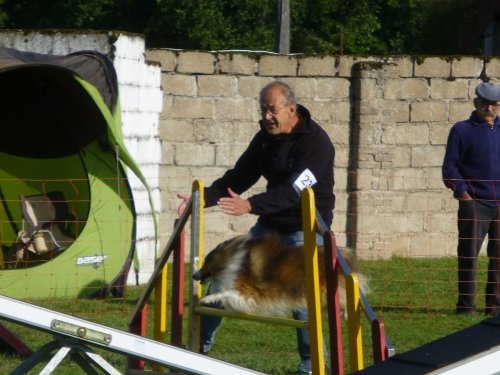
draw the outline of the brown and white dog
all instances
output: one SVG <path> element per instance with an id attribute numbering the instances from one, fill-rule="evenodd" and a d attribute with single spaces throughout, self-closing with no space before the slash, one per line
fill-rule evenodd
<path id="1" fill-rule="evenodd" d="M 240 312 L 279 315 L 285 315 L 296 309 L 307 307 L 305 284 L 305 262 L 303 246 L 284 246 L 277 235 L 269 235 L 261 239 L 252 238 L 248 235 L 243 235 L 231 239 L 220 244 L 206 256 L 203 266 L 193 275 L 194 279 L 204 283 L 211 282 L 210 293 L 199 301 L 203 304 L 216 304 L 226 309 Z M 326 287 L 324 273 L 323 247 L 319 247 L 318 262 L 322 304 L 325 305 Z M 358 267 L 352 254 L 343 252 L 344 257 L 352 271 L 356 272 Z M 341 306 L 345 312 L 345 295 L 344 278 L 340 276 L 339 285 L 341 289 L 340 298 Z M 356 273 L 362 290 L 367 291 L 367 283 L 363 275 Z"/>

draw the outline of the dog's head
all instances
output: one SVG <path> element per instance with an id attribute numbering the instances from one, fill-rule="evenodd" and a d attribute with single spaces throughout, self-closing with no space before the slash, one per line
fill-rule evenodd
<path id="1" fill-rule="evenodd" d="M 223 270 L 227 270 L 231 264 L 235 254 L 240 247 L 240 245 L 248 239 L 248 235 L 242 235 L 223 242 L 216 247 L 216 248 L 209 252 L 205 259 L 201 268 L 192 275 L 193 279 L 199 281 L 204 284 L 217 278 Z"/>

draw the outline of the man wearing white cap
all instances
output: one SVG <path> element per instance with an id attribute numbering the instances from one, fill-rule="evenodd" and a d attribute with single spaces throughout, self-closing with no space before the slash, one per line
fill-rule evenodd
<path id="1" fill-rule="evenodd" d="M 488 233 L 487 254 L 489 258 L 486 292 L 486 315 L 500 315 L 500 117 L 500 85 L 489 83 L 480 83 L 476 88 L 475 109 L 468 120 L 458 122 L 450 129 L 442 170 L 443 180 L 446 186 L 453 190 L 455 198 L 459 200 L 458 219 L 458 291 L 457 314 L 471 315 L 476 313 L 475 299 L 477 258 L 483 241 Z"/>

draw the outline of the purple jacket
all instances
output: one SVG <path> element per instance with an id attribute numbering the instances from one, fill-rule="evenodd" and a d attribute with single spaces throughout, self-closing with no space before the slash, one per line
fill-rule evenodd
<path id="1" fill-rule="evenodd" d="M 471 115 L 470 119 L 456 123 L 450 130 L 442 170 L 443 180 L 446 186 L 454 191 L 454 197 L 459 199 L 466 190 L 474 198 L 489 206 L 497 206 L 500 199 L 500 117 L 496 118 L 493 128 L 481 120 L 474 111 Z"/>
<path id="2" fill-rule="evenodd" d="M 318 181 L 312 188 L 315 194 L 316 205 L 326 225 L 330 226 L 332 222 L 335 197 L 333 193 L 334 179 L 333 167 L 335 151 L 329 136 L 311 117 L 307 109 L 299 105 L 298 110 L 301 121 L 289 136 L 280 138 L 268 135 L 261 123 L 261 129 L 254 137 L 245 151 L 240 157 L 233 168 L 229 170 L 204 191 L 206 208 L 215 205 L 220 197 L 227 196 L 227 188 L 231 187 L 236 193 L 241 194 L 255 184 L 262 175 L 267 181 L 266 191 L 249 197 L 253 214 L 259 215 L 259 222 L 268 228 L 273 229 L 281 233 L 287 233 L 302 230 L 300 192 L 294 186 L 294 182 L 305 169 L 309 169 Z"/>

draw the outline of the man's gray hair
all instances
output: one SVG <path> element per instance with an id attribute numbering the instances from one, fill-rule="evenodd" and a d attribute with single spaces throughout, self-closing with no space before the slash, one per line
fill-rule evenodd
<path id="1" fill-rule="evenodd" d="M 279 87 L 286 101 L 285 105 L 295 105 L 297 104 L 297 100 L 295 94 L 289 85 L 283 82 L 277 81 L 273 81 L 265 86 L 260 92 L 259 98 L 261 103 L 263 101 L 268 90 L 274 87 Z"/>

